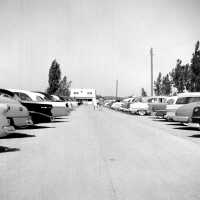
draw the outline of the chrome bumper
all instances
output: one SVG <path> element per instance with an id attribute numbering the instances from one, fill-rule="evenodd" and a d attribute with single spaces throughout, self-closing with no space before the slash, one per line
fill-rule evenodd
<path id="1" fill-rule="evenodd" d="M 189 117 L 187 116 L 175 116 L 177 115 L 173 116 L 173 120 L 179 122 L 189 123 L 191 121 Z"/>

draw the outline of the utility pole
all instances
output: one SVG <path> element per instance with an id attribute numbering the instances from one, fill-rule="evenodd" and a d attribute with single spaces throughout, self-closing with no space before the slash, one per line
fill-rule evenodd
<path id="1" fill-rule="evenodd" d="M 151 96 L 153 96 L 153 48 L 150 49 L 151 65 Z"/>
<path id="2" fill-rule="evenodd" d="M 118 98 L 118 80 L 116 80 L 116 101 Z"/>

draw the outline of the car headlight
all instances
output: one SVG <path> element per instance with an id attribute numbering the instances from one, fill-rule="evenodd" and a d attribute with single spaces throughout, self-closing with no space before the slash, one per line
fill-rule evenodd
<path id="1" fill-rule="evenodd" d="M 196 113 L 197 112 L 200 110 L 200 107 L 195 107 L 193 111 Z"/>

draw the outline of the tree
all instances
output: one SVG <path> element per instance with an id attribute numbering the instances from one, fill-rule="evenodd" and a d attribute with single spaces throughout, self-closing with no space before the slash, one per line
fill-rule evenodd
<path id="1" fill-rule="evenodd" d="M 188 64 L 186 64 L 184 68 L 185 68 L 184 73 L 185 87 L 185 89 L 191 92 L 192 91 L 191 78 L 191 66 Z"/>
<path id="2" fill-rule="evenodd" d="M 65 75 L 62 80 L 60 82 L 59 87 L 55 93 L 57 95 L 63 97 L 69 97 L 70 95 L 70 89 L 72 81 L 69 81 L 68 83 L 67 78 Z"/>
<path id="3" fill-rule="evenodd" d="M 193 54 L 191 61 L 191 67 L 190 65 L 191 71 L 191 91 L 195 92 L 196 91 L 200 91 L 200 55 L 199 42 L 198 40 L 195 46 L 195 52 Z"/>
<path id="4" fill-rule="evenodd" d="M 162 78 L 161 90 L 161 94 L 164 95 L 170 95 L 171 93 L 171 82 L 169 76 L 169 74 L 168 74 Z"/>
<path id="5" fill-rule="evenodd" d="M 185 89 L 190 89 L 191 86 L 190 85 L 191 80 L 190 75 L 190 68 L 188 64 L 184 65 L 182 65 L 182 62 L 179 58 L 177 61 L 176 67 L 172 69 L 172 72 L 171 70 L 170 74 L 172 81 L 174 87 L 177 88 L 178 93 L 183 92 L 184 92 Z"/>
<path id="6" fill-rule="evenodd" d="M 47 90 L 47 93 L 50 94 L 50 95 L 55 93 L 58 89 L 60 85 L 61 74 L 60 65 L 56 62 L 58 61 L 54 60 L 53 61 L 49 70 L 49 86 Z"/>
<path id="7" fill-rule="evenodd" d="M 161 95 L 162 90 L 161 92 L 162 86 L 162 74 L 160 71 L 159 73 L 156 81 L 154 81 L 154 89 L 155 95 L 159 96 L 160 95 Z"/>
<path id="8" fill-rule="evenodd" d="M 141 90 L 141 95 L 142 97 L 146 97 L 147 95 L 147 93 L 144 89 L 143 87 Z"/>

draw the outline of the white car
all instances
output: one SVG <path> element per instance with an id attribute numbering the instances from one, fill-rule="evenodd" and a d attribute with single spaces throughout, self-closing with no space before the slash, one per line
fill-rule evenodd
<path id="1" fill-rule="evenodd" d="M 7 119 L 5 115 L 8 111 L 9 110 L 9 106 L 6 104 L 0 104 L 0 137 L 4 137 L 8 135 L 13 133 L 15 131 L 14 127 L 10 125 L 10 120 Z"/>
<path id="2" fill-rule="evenodd" d="M 49 95 L 51 96 L 53 101 L 61 102 L 65 102 L 68 103 L 69 108 L 73 109 L 73 108 L 78 106 L 78 102 L 74 100 L 67 100 L 67 101 L 60 97 L 56 95 Z"/>
<path id="3" fill-rule="evenodd" d="M 43 101 L 47 103 L 52 105 L 53 106 L 52 113 L 54 117 L 65 116 L 69 113 L 72 108 L 71 104 L 68 103 L 70 102 L 56 101 L 52 101 L 52 99 L 48 97 L 48 95 L 44 93 L 36 92 L 34 92 L 35 94 L 43 99 Z"/>
<path id="4" fill-rule="evenodd" d="M 178 97 L 176 96 L 170 96 L 172 97 L 167 97 L 165 102 L 159 103 L 151 103 L 150 105 L 150 109 L 152 112 L 151 114 L 155 116 L 160 118 L 164 118 L 164 115 L 165 117 L 167 113 L 167 109 L 168 107 L 168 111 L 170 107 L 176 103 Z"/>
<path id="5" fill-rule="evenodd" d="M 157 103 L 162 102 L 166 100 L 166 97 L 160 96 L 154 96 L 152 97 L 140 97 L 136 98 L 134 102 L 130 104 L 130 108 L 129 109 L 132 114 L 138 114 L 142 116 L 145 115 L 150 114 L 151 112 L 149 108 L 149 104 L 153 103 Z"/>
<path id="6" fill-rule="evenodd" d="M 116 102 L 112 104 L 111 108 L 115 110 L 119 110 L 120 108 L 123 104 L 123 102 Z"/>
<path id="7" fill-rule="evenodd" d="M 181 93 L 177 95 L 177 99 L 176 99 L 175 103 L 171 104 L 172 105 L 167 105 L 166 110 L 166 116 L 165 114 L 164 118 L 170 121 L 171 119 L 172 121 L 175 116 L 175 113 L 177 109 L 186 104 L 196 102 L 200 102 L 200 92 L 189 92 L 185 93 Z"/>

